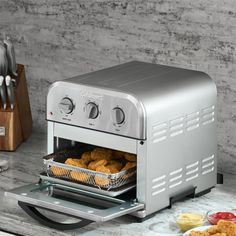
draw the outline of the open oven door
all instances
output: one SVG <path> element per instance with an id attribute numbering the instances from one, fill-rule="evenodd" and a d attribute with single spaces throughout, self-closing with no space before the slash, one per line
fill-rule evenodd
<path id="1" fill-rule="evenodd" d="M 5 193 L 5 196 L 13 198 L 17 200 L 20 207 L 29 215 L 41 223 L 49 227 L 64 230 L 73 229 L 85 226 L 95 221 L 107 221 L 139 210 L 144 209 L 144 204 L 136 202 L 134 199 L 120 199 L 95 193 L 80 189 L 74 189 L 58 184 L 52 184 L 42 180 L 40 183 L 28 185 L 14 189 Z M 66 223 L 54 221 L 41 212 L 41 209 L 43 209 L 79 219 L 81 221 L 74 223 Z"/>

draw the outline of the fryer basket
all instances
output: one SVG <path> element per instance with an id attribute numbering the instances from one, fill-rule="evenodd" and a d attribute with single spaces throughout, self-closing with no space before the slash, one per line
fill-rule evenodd
<path id="1" fill-rule="evenodd" d="M 63 163 L 68 157 L 79 158 L 84 151 L 72 150 L 66 150 L 55 153 L 54 153 L 44 157 L 44 164 L 45 170 L 48 176 L 74 182 L 91 186 L 108 190 L 112 189 L 117 188 L 133 181 L 136 179 L 136 167 L 113 174 L 108 174 L 87 169 L 69 165 Z"/>

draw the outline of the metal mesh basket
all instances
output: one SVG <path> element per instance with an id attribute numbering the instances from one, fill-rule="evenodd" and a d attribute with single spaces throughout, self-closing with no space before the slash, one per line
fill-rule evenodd
<path id="1" fill-rule="evenodd" d="M 46 170 L 48 176 L 79 183 L 99 188 L 108 189 L 106 190 L 117 188 L 133 181 L 136 179 L 136 167 L 113 174 L 107 174 L 100 172 L 95 171 L 70 165 L 64 164 L 65 160 L 69 157 L 77 158 L 79 159 L 81 153 L 75 150 L 68 150 L 52 154 L 44 157 L 44 163 Z"/>

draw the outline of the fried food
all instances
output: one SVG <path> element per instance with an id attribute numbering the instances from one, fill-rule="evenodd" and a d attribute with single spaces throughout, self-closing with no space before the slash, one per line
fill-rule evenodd
<path id="1" fill-rule="evenodd" d="M 111 160 L 112 158 L 112 150 L 103 148 L 95 148 L 91 153 L 91 159 L 95 161 L 96 160 Z"/>
<path id="2" fill-rule="evenodd" d="M 205 231 L 199 232 L 201 231 L 193 231 L 188 235 L 191 236 L 229 236 L 227 234 L 223 233 L 209 234 L 209 233 Z"/>
<path id="3" fill-rule="evenodd" d="M 125 166 L 121 169 L 121 171 L 128 170 L 136 166 L 136 162 L 127 162 Z M 123 179 L 127 180 L 128 179 L 132 177 L 133 175 L 134 177 L 134 172 L 132 172 L 125 174 L 123 177 Z"/>
<path id="4" fill-rule="evenodd" d="M 217 224 L 217 226 L 221 233 L 226 233 L 227 235 L 228 236 L 236 236 L 236 224 L 232 222 L 223 220 L 219 220 Z"/>
<path id="5" fill-rule="evenodd" d="M 64 163 L 66 168 L 54 166 L 50 168 L 54 176 L 65 178 L 76 181 L 93 184 L 102 187 L 106 188 L 111 187 L 114 181 L 114 187 L 120 179 L 121 177 L 121 181 L 125 181 L 131 177 L 135 177 L 135 171 L 130 171 L 124 173 L 120 175 L 116 173 L 124 170 L 128 170 L 136 166 L 136 155 L 135 155 L 121 151 L 108 149 L 106 148 L 97 147 L 93 151 L 77 152 L 81 153 L 81 157 L 77 157 L 76 155 L 66 159 Z M 66 164 L 74 167 L 79 167 L 78 170 L 75 168 L 68 169 L 70 168 Z M 117 174 L 117 175 L 110 178 L 110 174 Z M 87 172 L 82 170 L 88 168 Z M 89 174 L 89 170 L 93 170 L 90 172 Z M 92 171 L 97 171 L 93 173 Z"/>
<path id="6" fill-rule="evenodd" d="M 213 236 L 227 236 L 227 234 L 225 233 L 215 233 L 217 234 L 213 234 Z"/>
<path id="7" fill-rule="evenodd" d="M 77 164 L 78 159 L 72 158 L 67 158 L 67 161 L 66 159 L 65 164 L 70 165 L 76 166 Z"/>
<path id="8" fill-rule="evenodd" d="M 88 174 L 84 173 L 80 173 L 75 171 L 71 171 L 70 174 L 71 178 L 74 180 L 87 183 L 87 180 L 88 182 L 90 176 Z"/>
<path id="9" fill-rule="evenodd" d="M 95 181 L 97 185 L 102 186 L 100 187 L 104 187 L 108 185 L 109 185 L 109 179 L 106 178 L 98 175 L 97 174 L 94 178 Z M 96 169 L 96 171 L 101 172 L 107 174 L 111 174 L 111 173 L 110 169 L 104 166 L 98 166 Z"/>
<path id="10" fill-rule="evenodd" d="M 85 160 L 79 159 L 68 158 L 65 162 L 65 164 L 66 164 L 78 167 L 87 169 L 87 166 L 84 161 Z"/>
<path id="11" fill-rule="evenodd" d="M 223 220 L 219 220 L 217 224 L 218 225 L 213 226 L 206 230 L 201 232 L 199 231 L 194 231 L 190 232 L 189 236 L 236 236 L 236 224 L 233 222 Z"/>
<path id="12" fill-rule="evenodd" d="M 219 230 L 217 225 L 215 225 L 210 228 L 205 231 L 207 232 L 211 235 L 214 234 L 212 235 L 219 233 L 221 233 L 220 230 Z"/>
<path id="13" fill-rule="evenodd" d="M 96 171 L 96 168 L 100 166 L 104 166 L 108 163 L 107 160 L 103 159 L 102 160 L 98 160 L 90 162 L 88 166 L 88 170 L 89 169 Z"/>
<path id="14" fill-rule="evenodd" d="M 111 162 L 110 160 L 106 166 L 106 168 L 108 168 L 112 174 L 117 173 L 121 170 L 122 166 L 123 166 L 122 163 L 118 162 L 120 161 L 111 160 Z"/>
<path id="15" fill-rule="evenodd" d="M 114 160 L 110 160 L 112 161 L 109 161 L 107 165 L 115 167 L 118 171 L 120 171 L 123 165 L 121 162 Z"/>
<path id="16" fill-rule="evenodd" d="M 50 169 L 54 175 L 59 177 L 67 175 L 70 173 L 70 170 L 67 169 L 54 166 L 53 165 Z"/>
<path id="17" fill-rule="evenodd" d="M 105 166 L 107 167 L 105 168 L 108 168 L 110 170 L 111 174 L 118 173 L 119 171 L 114 165 L 110 164 Z"/>
<path id="18" fill-rule="evenodd" d="M 191 232 L 190 232 L 189 236 L 208 236 L 210 235 L 206 232 L 194 231 L 193 231 Z"/>
<path id="19" fill-rule="evenodd" d="M 116 159 L 120 159 L 124 158 L 124 156 L 125 152 L 116 150 L 113 150 L 113 158 Z"/>
<path id="20" fill-rule="evenodd" d="M 107 166 L 101 165 L 97 167 L 96 170 L 96 171 L 104 173 L 109 174 L 111 173 L 109 169 L 110 168 L 105 167 Z"/>
<path id="21" fill-rule="evenodd" d="M 124 170 L 127 170 L 132 168 L 136 166 L 136 162 L 127 162 L 126 165 L 122 168 L 122 172 Z"/>
<path id="22" fill-rule="evenodd" d="M 135 154 L 125 153 L 124 156 L 127 161 L 132 162 L 136 162 L 137 158 L 137 156 Z"/>
<path id="23" fill-rule="evenodd" d="M 84 152 L 81 157 L 81 160 L 85 161 L 84 162 L 84 164 L 88 165 L 90 161 L 91 162 L 92 161 L 91 154 L 91 152 Z"/>

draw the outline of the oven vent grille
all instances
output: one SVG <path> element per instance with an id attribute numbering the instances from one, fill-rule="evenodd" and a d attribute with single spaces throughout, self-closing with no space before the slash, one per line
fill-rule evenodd
<path id="1" fill-rule="evenodd" d="M 166 139 L 167 137 L 168 126 L 167 123 L 162 123 L 160 124 L 159 124 L 153 127 L 153 135 L 152 137 L 153 143 L 157 143 Z"/>
<path id="2" fill-rule="evenodd" d="M 170 137 L 172 137 L 182 134 L 184 131 L 184 117 L 180 117 L 176 119 L 170 121 Z"/>
<path id="3" fill-rule="evenodd" d="M 215 119 L 214 118 L 215 113 L 214 108 L 216 107 L 212 106 L 210 107 L 208 107 L 204 109 L 202 109 L 202 117 L 201 115 L 202 120 L 202 124 L 205 125 L 209 124 L 210 123 L 214 122 Z"/>
<path id="4" fill-rule="evenodd" d="M 189 164 L 184 168 L 180 168 L 173 171 L 168 174 L 159 176 L 156 178 L 152 179 L 152 196 L 155 196 L 163 192 L 167 189 L 171 189 L 180 185 L 184 183 L 184 182 L 188 182 L 193 180 L 199 177 L 200 174 L 204 175 L 214 171 L 215 167 L 214 165 L 215 163 L 215 156 L 214 154 L 212 155 L 202 159 L 201 161 L 196 161 Z"/>
<path id="5" fill-rule="evenodd" d="M 155 125 L 152 130 L 152 142 L 154 143 L 158 143 L 167 139 L 168 138 L 172 138 L 179 135 L 183 134 L 186 131 L 190 131 L 194 130 L 198 128 L 202 125 L 206 125 L 211 123 L 215 121 L 215 106 L 211 106 L 205 108 L 200 111 L 197 111 L 175 119 Z"/>
<path id="6" fill-rule="evenodd" d="M 179 169 L 172 171 L 169 175 L 169 188 L 173 188 L 179 185 L 183 182 L 182 177 L 183 179 L 183 168 L 179 168 Z"/>
<path id="7" fill-rule="evenodd" d="M 198 164 L 199 166 L 199 161 L 197 161 L 193 163 L 186 166 L 186 182 L 187 182 L 196 178 L 199 176 L 199 169 Z"/>
<path id="8" fill-rule="evenodd" d="M 214 154 L 210 156 L 203 159 L 202 162 L 202 175 L 208 174 L 209 173 L 213 171 L 214 171 L 215 160 L 213 159 L 215 159 L 214 156 L 215 158 Z"/>
<path id="9" fill-rule="evenodd" d="M 152 196 L 154 196 L 160 194 L 160 193 L 165 191 L 166 189 L 166 175 L 161 175 L 163 176 L 160 176 L 152 180 Z"/>
<path id="10" fill-rule="evenodd" d="M 192 113 L 188 115 L 187 114 L 186 121 L 186 130 L 189 131 L 190 131 L 199 127 L 200 125 L 200 118 L 199 116 L 200 112 L 195 112 L 193 113 Z"/>

